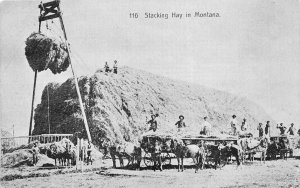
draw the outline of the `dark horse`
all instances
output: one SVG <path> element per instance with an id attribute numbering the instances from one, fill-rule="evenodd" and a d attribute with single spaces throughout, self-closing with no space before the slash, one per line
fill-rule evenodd
<path id="1" fill-rule="evenodd" d="M 221 143 L 216 144 L 218 145 L 208 144 L 206 145 L 208 158 L 211 158 L 213 163 L 214 163 L 214 168 L 217 169 L 217 167 L 222 167 L 228 162 L 228 158 L 232 156 L 236 157 L 237 165 L 238 167 L 241 163 L 240 162 L 241 151 L 240 149 L 237 145 L 231 144 L 224 145 Z"/>

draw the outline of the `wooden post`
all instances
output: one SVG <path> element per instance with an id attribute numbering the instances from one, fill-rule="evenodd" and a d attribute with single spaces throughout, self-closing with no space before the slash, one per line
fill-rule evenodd
<path id="1" fill-rule="evenodd" d="M 92 142 L 91 137 L 87 121 L 86 115 L 85 113 L 83 104 L 79 88 L 78 84 L 78 80 L 76 74 L 75 74 L 73 66 L 71 62 L 71 55 L 69 45 L 67 39 L 67 37 L 65 29 L 63 22 L 62 16 L 59 5 L 57 8 L 58 8 L 60 23 L 64 34 L 65 42 L 67 49 L 68 55 L 68 59 L 70 63 L 71 68 L 75 83 L 76 90 L 78 95 L 80 106 L 83 118 L 86 131 L 87 132 L 88 140 L 88 141 Z"/>
<path id="2" fill-rule="evenodd" d="M 81 172 L 83 172 L 83 168 L 84 156 L 84 152 L 83 154 L 84 150 L 83 152 L 83 146 L 82 148 L 83 144 L 83 140 L 81 137 L 80 142 L 82 155 L 81 166 Z"/>
<path id="3" fill-rule="evenodd" d="M 79 152 L 80 154 L 79 149 L 80 149 L 79 144 L 79 139 L 77 136 L 77 141 L 76 150 L 77 148 L 76 153 L 76 170 L 78 170 L 79 156 Z"/>
<path id="4" fill-rule="evenodd" d="M 80 107 L 82 114 L 84 123 L 88 138 L 88 141 L 92 141 L 89 129 L 85 112 L 78 84 L 78 80 L 76 74 L 75 74 L 73 66 L 71 62 L 71 53 L 69 45 L 67 39 L 67 37 L 63 21 L 62 16 L 62 14 L 59 5 L 60 1 L 59 0 L 56 0 L 45 3 L 42 3 L 42 1 L 38 7 L 40 8 L 39 27 L 39 31 L 40 33 L 41 23 L 43 21 L 47 21 L 45 20 L 53 19 L 58 17 L 60 21 L 61 27 L 63 31 L 65 40 L 65 43 L 67 48 L 68 58 L 69 63 L 70 61 L 71 68 L 75 83 L 76 90 L 78 95 Z M 57 10 L 54 9 L 58 8 L 57 9 Z"/>
<path id="5" fill-rule="evenodd" d="M 33 93 L 32 97 L 31 112 L 30 119 L 29 132 L 29 136 L 31 136 L 32 125 L 33 113 L 34 106 L 35 92 L 36 85 L 37 75 L 37 70 L 35 70 L 34 80 Z"/>
<path id="6" fill-rule="evenodd" d="M 2 150 L 2 129 L 0 129 L 0 159 L 2 159 L 2 153 L 3 155 Z"/>
<path id="7" fill-rule="evenodd" d="M 48 131 L 49 133 L 47 134 L 51 134 L 51 132 L 50 129 L 51 131 L 50 126 L 50 112 L 49 105 L 50 107 L 49 100 L 49 88 L 48 87 L 49 87 L 47 83 L 47 100 L 48 102 L 47 111 L 48 115 L 47 113 L 48 127 Z"/>

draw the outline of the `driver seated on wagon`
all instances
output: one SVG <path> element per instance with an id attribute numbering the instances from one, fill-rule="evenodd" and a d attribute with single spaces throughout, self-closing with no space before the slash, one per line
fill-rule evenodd
<path id="1" fill-rule="evenodd" d="M 157 129 L 157 124 L 156 117 L 158 116 L 154 115 L 151 115 L 151 118 L 153 118 L 146 123 L 151 125 L 150 126 L 149 131 L 153 130 L 154 133 Z"/>
<path id="2" fill-rule="evenodd" d="M 205 115 L 204 120 L 204 121 L 201 125 L 200 131 L 200 135 L 206 135 L 210 136 L 211 134 L 211 127 L 212 127 L 210 123 L 207 121 L 207 117 Z"/>
<path id="3" fill-rule="evenodd" d="M 179 116 L 179 121 L 178 121 L 174 124 L 177 126 L 178 130 L 178 132 L 181 132 L 184 127 L 186 127 L 186 125 L 184 121 L 182 120 L 184 120 L 184 116 L 182 115 Z"/>

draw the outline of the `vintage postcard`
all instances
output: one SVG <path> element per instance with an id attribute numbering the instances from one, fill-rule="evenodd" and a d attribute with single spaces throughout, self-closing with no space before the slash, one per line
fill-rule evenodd
<path id="1" fill-rule="evenodd" d="M 0 87 L 1 169 L 0 187 L 199 187 L 299 187 L 300 181 L 300 0 L 189 0 L 150 0 L 146 1 L 130 0 L 2 0 L 0 4 Z"/>

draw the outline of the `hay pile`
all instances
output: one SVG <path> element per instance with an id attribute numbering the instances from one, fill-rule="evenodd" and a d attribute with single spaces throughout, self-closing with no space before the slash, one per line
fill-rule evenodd
<path id="1" fill-rule="evenodd" d="M 33 161 L 33 151 L 30 149 L 19 149 L 21 150 L 17 150 L 11 153 L 6 153 L 1 159 L 1 167 L 15 167 L 23 165 L 27 165 L 31 166 Z"/>
<path id="2" fill-rule="evenodd" d="M 1 159 L 1 167 L 7 167 L 5 168 L 12 167 L 18 167 L 23 165 L 32 166 L 33 166 L 33 151 L 30 149 L 21 149 L 13 152 L 4 154 L 2 158 Z M 38 154 L 38 161 L 36 165 L 37 166 L 43 166 L 44 164 L 48 164 L 54 165 L 54 160 L 43 154 Z"/>
<path id="3" fill-rule="evenodd" d="M 212 126 L 212 132 L 218 132 L 228 130 L 229 121 L 233 114 L 237 115 L 237 119 L 240 124 L 245 117 L 249 124 L 248 129 L 257 135 L 257 129 L 258 122 L 263 122 L 270 120 L 272 126 L 274 122 L 271 117 L 266 114 L 263 109 L 246 99 L 228 93 L 197 85 L 191 85 L 187 83 L 172 80 L 128 67 L 120 67 L 118 74 L 107 75 L 99 71 L 91 76 L 79 77 L 79 85 L 93 142 L 93 144 L 100 146 L 105 140 L 111 141 L 112 143 L 133 142 L 143 134 L 149 130 L 149 124 L 145 124 L 150 118 L 151 114 L 160 114 L 157 118 L 158 126 L 158 131 L 177 131 L 175 124 L 178 120 L 179 115 L 185 115 L 186 130 L 191 132 L 191 136 L 199 134 L 201 125 L 203 122 L 203 117 L 207 116 Z M 74 79 L 69 79 L 61 84 L 55 84 L 50 93 L 50 106 L 51 114 L 50 123 L 57 133 L 70 133 L 81 132 L 83 138 L 87 138 L 75 88 Z M 35 111 L 35 121 L 34 134 L 42 134 L 47 133 L 48 128 L 47 117 L 47 112 L 48 102 L 45 94 Z M 275 132 L 275 128 L 271 126 L 271 132 Z"/>
<path id="4" fill-rule="evenodd" d="M 29 64 L 33 71 L 38 70 L 36 71 L 40 72 L 49 68 L 54 74 L 60 73 L 64 71 L 68 68 L 70 64 L 67 51 L 67 47 L 65 43 L 58 40 L 59 39 L 52 38 L 40 33 L 32 33 L 27 39 L 26 41 L 25 54 Z"/>
<path id="5" fill-rule="evenodd" d="M 20 146 L 21 147 L 14 148 L 8 153 L 4 154 L 2 158 L 1 159 L 1 167 L 17 167 L 23 165 L 33 166 L 33 152 L 32 148 L 35 141 L 30 143 L 29 144 Z M 42 166 L 45 164 L 49 164 L 54 165 L 54 160 L 45 155 L 45 154 L 49 153 L 50 149 L 50 145 L 55 144 L 55 145 L 57 149 L 57 154 L 61 154 L 65 152 L 66 152 L 66 144 L 71 145 L 71 150 L 75 152 L 76 148 L 72 142 L 68 139 L 64 138 L 62 140 L 58 142 L 42 144 L 38 143 L 39 152 L 38 157 L 38 161 L 37 166 Z"/>

